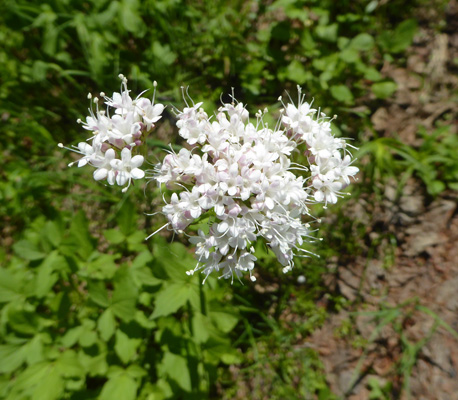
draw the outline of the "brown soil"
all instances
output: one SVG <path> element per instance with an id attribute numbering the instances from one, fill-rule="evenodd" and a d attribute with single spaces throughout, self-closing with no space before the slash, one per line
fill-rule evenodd
<path id="1" fill-rule="evenodd" d="M 325 277 L 330 289 L 336 288 L 353 304 L 352 313 L 344 311 L 331 315 L 322 328 L 316 331 L 308 340 L 318 351 L 325 366 L 327 379 L 334 393 L 346 399 L 356 400 L 370 399 L 371 387 L 370 382 L 378 381 L 381 387 L 387 386 L 385 396 L 390 399 L 447 400 L 458 399 L 458 333 L 458 305 L 458 193 L 447 191 L 435 199 L 429 198 L 421 182 L 413 178 L 408 181 L 400 197 L 396 195 L 397 182 L 388 183 L 383 189 L 382 202 L 360 201 L 349 209 L 356 217 L 369 223 L 367 243 L 377 243 L 372 260 L 365 256 L 338 266 L 337 272 Z M 394 97 L 372 115 L 373 126 L 382 136 L 398 138 L 408 145 L 416 146 L 421 142 L 416 132 L 421 125 L 431 132 L 437 122 L 451 125 L 452 135 L 457 133 L 457 93 L 458 83 L 456 62 L 458 55 L 458 1 L 449 1 L 446 13 L 446 26 L 440 34 L 429 26 L 420 28 L 414 44 L 409 50 L 405 69 L 386 63 L 382 72 L 396 81 L 399 88 Z M 352 333 L 343 337 L 336 334 L 342 326 L 343 321 L 351 321 Z M 434 11 L 428 10 L 420 17 L 435 18 Z M 417 351 L 408 356 L 416 344 Z"/>
<path id="2" fill-rule="evenodd" d="M 348 255 L 332 261 L 333 266 L 324 278 L 329 293 L 339 293 L 348 299 L 348 305 L 337 312 L 330 313 L 323 326 L 305 339 L 299 339 L 297 346 L 316 349 L 323 363 L 327 381 L 333 393 L 343 399 L 355 400 L 376 399 L 458 400 L 458 192 L 447 191 L 434 199 L 427 195 L 424 185 L 419 179 L 411 177 L 398 195 L 398 182 L 393 180 L 378 188 L 382 195 L 368 194 L 348 203 L 344 213 L 367 225 L 367 236 L 360 244 L 361 256 L 350 259 Z M 398 89 L 395 95 L 373 113 L 371 120 L 374 128 L 380 136 L 396 138 L 415 148 L 422 143 L 417 131 L 421 126 L 431 133 L 438 124 L 449 124 L 452 134 L 457 134 L 458 92 L 457 62 L 458 58 L 458 1 L 452 0 L 447 6 L 445 20 L 441 10 L 430 5 L 418 11 L 420 28 L 413 45 L 407 52 L 405 66 L 401 67 L 386 62 L 381 73 L 397 82 Z M 245 381 L 236 367 L 231 374 L 238 383 L 238 398 L 258 398 L 253 390 L 264 384 Z M 269 399 L 269 384 L 265 383 L 261 398 Z M 384 393 L 373 398 L 375 381 Z M 262 373 L 268 377 L 268 369 Z"/>

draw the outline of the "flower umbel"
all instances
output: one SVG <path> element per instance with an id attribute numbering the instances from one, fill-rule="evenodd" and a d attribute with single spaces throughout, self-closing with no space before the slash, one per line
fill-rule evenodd
<path id="1" fill-rule="evenodd" d="M 130 92 L 127 87 L 127 80 L 122 74 L 118 76 L 122 80 L 120 93 L 115 92 L 110 99 L 102 91 L 99 96 L 105 100 L 106 110 L 99 109 L 99 98 L 88 95 L 91 105 L 88 116 L 85 122 L 78 120 L 86 130 L 91 131 L 92 135 L 86 141 L 67 149 L 71 150 L 83 156 L 78 162 L 78 167 L 89 164 L 96 169 L 93 176 L 95 180 L 100 181 L 105 180 L 111 185 L 125 186 L 122 191 L 126 191 L 134 180 L 143 178 L 145 174 L 141 167 L 145 158 L 139 154 L 145 143 L 146 137 L 152 132 L 164 109 L 164 105 L 154 102 L 156 83 L 152 100 L 139 96 L 133 100 L 130 96 Z M 63 144 L 58 145 L 63 148 Z"/>
<path id="2" fill-rule="evenodd" d="M 358 172 L 358 168 L 351 166 L 351 156 L 345 140 L 332 136 L 330 119 L 306 103 L 299 87 L 299 105 L 287 104 L 275 129 L 271 130 L 262 118 L 267 110 L 256 112 L 256 123 L 250 122 L 248 112 L 242 103 L 234 101 L 219 108 L 214 118 L 210 118 L 201 107 L 202 103 L 189 105 L 177 114 L 179 133 L 192 148 L 192 152 L 184 148 L 178 153 L 170 152 L 156 168 L 154 176 L 158 183 L 175 190 L 168 204 L 163 207 L 162 212 L 167 217 L 169 227 L 177 233 L 181 233 L 191 224 L 207 217 L 208 231 L 199 230 L 197 236 L 191 236 L 189 240 L 196 245 L 197 264 L 188 274 L 201 270 L 207 276 L 214 271 L 220 271 L 223 278 L 239 277 L 248 272 L 252 281 L 257 280 L 252 273 L 256 259 L 253 244 L 261 238 L 275 253 L 285 273 L 292 269 L 294 255 L 307 256 L 310 252 L 301 246 L 306 242 L 313 241 L 311 224 L 317 222 L 310 212 L 310 206 L 316 203 L 333 204 L 345 194 L 341 191 L 350 182 L 349 178 Z M 309 165 L 305 166 L 293 162 L 294 155 L 302 151 L 307 157 Z"/>
<path id="3" fill-rule="evenodd" d="M 200 271 L 207 277 L 214 271 L 220 272 L 221 277 L 234 279 L 248 273 L 252 281 L 256 280 L 253 271 L 256 260 L 254 244 L 261 239 L 276 255 L 285 273 L 293 269 L 295 255 L 306 257 L 312 253 L 303 246 L 315 240 L 313 234 L 319 221 L 312 214 L 311 209 L 314 204 L 323 203 L 325 208 L 347 194 L 342 191 L 359 170 L 352 163 L 351 146 L 344 139 L 335 137 L 331 131 L 331 119 L 308 103 L 298 86 L 298 104 L 285 103 L 279 98 L 283 108 L 274 130 L 263 120 L 268 109 L 258 111 L 251 122 L 246 107 L 232 96 L 232 102 L 222 105 L 211 118 L 201 107 L 203 103 L 189 104 L 181 111 L 176 110 L 178 134 L 189 144 L 177 153 L 172 149 L 155 168 L 152 177 L 162 189 L 172 191 L 171 195 L 163 194 L 163 198 L 170 198 L 161 210 L 168 222 L 150 236 L 167 227 L 180 235 L 192 224 L 201 224 L 196 236 L 189 236 L 189 242 L 195 245 L 196 265 L 188 274 Z M 109 97 L 100 92 L 107 110 L 100 110 L 99 99 L 89 95 L 91 106 L 85 122 L 79 121 L 92 135 L 85 141 L 68 149 L 80 154 L 78 168 L 88 164 L 94 168 L 93 176 L 96 181 L 106 181 L 111 185 L 123 186 L 124 193 L 134 181 L 143 178 L 146 173 L 140 168 L 145 160 L 140 151 L 164 111 L 164 105 L 155 102 L 155 89 L 151 100 L 140 95 L 133 99 L 127 87 L 127 79 L 121 74 L 121 91 Z M 307 159 L 307 165 L 294 161 Z"/>

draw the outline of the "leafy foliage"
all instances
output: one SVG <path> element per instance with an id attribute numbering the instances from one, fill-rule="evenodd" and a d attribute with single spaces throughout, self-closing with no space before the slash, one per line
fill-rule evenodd
<path id="1" fill-rule="evenodd" d="M 179 103 L 179 85 L 190 85 L 193 98 L 217 100 L 232 87 L 246 103 L 271 103 L 284 88 L 293 93 L 298 83 L 339 116 L 340 134 L 357 139 L 369 122 L 370 111 L 395 93 L 397 86 L 380 72 L 384 62 L 401 62 L 418 28 L 411 11 L 412 2 L 281 0 L 266 2 L 256 1 L 108 0 L 3 0 L 0 5 L 0 117 L 2 168 L 0 172 L 0 265 L 0 398 L 10 399 L 163 399 L 220 397 L 215 387 L 224 388 L 228 398 L 237 391 L 226 365 L 238 366 L 241 378 L 262 377 L 253 393 L 274 398 L 313 397 L 333 399 L 317 353 L 307 348 L 297 348 L 297 338 L 303 338 L 322 325 L 329 310 L 315 304 L 325 291 L 320 274 L 327 269 L 324 261 L 298 263 L 296 273 L 306 275 L 307 285 L 297 287 L 296 276 L 280 277 L 272 266 L 275 257 L 260 246 L 255 253 L 263 266 L 259 282 L 274 282 L 274 290 L 259 294 L 250 286 L 232 288 L 211 278 L 202 286 L 197 275 L 189 278 L 185 273 L 196 261 L 178 240 L 157 236 L 145 243 L 144 238 L 160 224 L 153 218 L 143 218 L 145 195 L 154 208 L 161 193 L 148 186 L 144 195 L 140 189 L 120 201 L 118 193 L 86 179 L 78 169 L 65 169 L 69 159 L 55 151 L 57 142 L 75 142 L 79 135 L 75 120 L 85 114 L 85 92 L 114 87 L 114 77 L 121 72 L 128 76 L 135 92 L 151 87 L 157 79 L 162 102 Z M 414 174 L 422 179 L 431 195 L 457 187 L 456 137 L 440 126 L 433 134 L 420 130 L 423 144 L 414 149 L 393 138 L 380 137 L 363 146 L 360 154 L 371 157 L 365 171 L 367 186 L 387 175 Z M 357 254 L 356 237 L 349 241 L 345 228 L 350 222 L 342 216 L 339 228 L 330 227 L 335 249 L 321 245 L 322 261 L 338 253 Z M 171 132 L 162 132 L 152 144 L 157 152 L 176 140 Z M 374 381 L 370 384 L 372 398 L 383 398 L 390 389 Z M 329 293 L 331 308 L 345 307 L 343 296 Z M 287 322 L 281 318 L 286 309 L 304 318 Z M 400 362 L 407 378 L 413 365 L 407 357 Z M 364 237 L 366 228 L 360 222 L 357 232 Z M 419 351 L 414 343 L 413 360 Z"/>
<path id="2" fill-rule="evenodd" d="M 153 256 L 143 242 L 146 232 L 132 232 L 131 226 L 135 226 L 135 213 L 126 224 L 126 216 L 134 206 L 127 200 L 118 214 L 117 223 L 125 237 L 121 240 L 109 230 L 116 243 L 110 243 L 112 254 L 103 254 L 97 251 L 98 242 L 89 231 L 88 221 L 81 211 L 72 216 L 69 227 L 56 221 L 38 218 L 24 234 L 24 239 L 13 246 L 16 255 L 11 258 L 9 267 L 1 270 L 0 300 L 3 304 L 1 312 L 1 330 L 5 339 L 0 349 L 2 356 L 1 371 L 8 376 L 16 378 L 2 387 L 7 399 L 30 398 L 58 399 L 73 393 L 86 398 L 97 396 L 102 399 L 121 398 L 125 399 L 146 398 L 152 394 L 166 399 L 170 393 L 187 393 L 202 397 L 216 378 L 212 370 L 221 362 L 237 362 L 238 355 L 229 345 L 227 334 L 233 329 L 239 318 L 237 312 L 220 300 L 229 294 L 217 288 L 215 280 L 209 280 L 208 285 L 202 286 L 197 277 L 188 277 L 184 272 L 193 261 L 192 257 L 180 243 L 168 244 L 165 240 L 157 239 Z"/>

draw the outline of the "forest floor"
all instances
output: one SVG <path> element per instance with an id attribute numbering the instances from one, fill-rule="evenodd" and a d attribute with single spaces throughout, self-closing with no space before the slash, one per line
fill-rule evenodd
<path id="1" fill-rule="evenodd" d="M 458 330 L 458 192 L 446 191 L 434 199 L 428 196 L 421 181 L 411 178 L 402 189 L 401 196 L 397 195 L 397 182 L 393 181 L 382 189 L 382 200 L 375 202 L 368 198 L 359 199 L 348 209 L 355 217 L 367 222 L 368 254 L 372 243 L 377 242 L 372 259 L 361 257 L 341 265 L 326 278 L 329 288 L 338 291 L 354 304 L 352 312 L 345 310 L 330 315 L 322 328 L 315 331 L 309 340 L 318 351 L 324 364 L 328 382 L 334 393 L 351 400 L 368 399 L 378 385 L 387 398 L 410 398 L 418 400 L 458 400 L 458 341 L 451 329 Z M 458 105 L 456 101 L 458 85 L 457 67 L 458 51 L 458 2 L 452 1 L 447 9 L 445 30 L 440 34 L 421 26 L 415 42 L 409 51 L 405 69 L 386 64 L 381 72 L 396 81 L 398 88 L 396 95 L 372 115 L 373 128 L 384 137 L 396 137 L 406 144 L 418 147 L 420 139 L 416 134 L 420 126 L 431 132 L 437 122 L 451 124 L 451 134 L 457 134 Z M 352 334 L 341 337 L 335 333 L 346 319 L 354 323 Z M 367 345 L 355 346 L 355 335 Z M 419 17 L 428 20 L 430 10 Z M 443 115 L 448 115 L 448 122 L 444 120 Z M 387 257 L 391 260 L 387 269 Z"/>
<path id="2" fill-rule="evenodd" d="M 323 364 L 327 383 L 333 393 L 342 399 L 354 400 L 377 399 L 458 400 L 458 284 L 458 193 L 450 190 L 445 191 L 435 198 L 428 195 L 424 184 L 413 175 L 399 190 L 399 182 L 393 178 L 379 187 L 378 194 L 366 194 L 349 201 L 345 207 L 345 214 L 366 227 L 366 233 L 359 243 L 361 256 L 344 255 L 330 262 L 329 272 L 324 278 L 327 293 L 344 295 L 349 304 L 337 311 L 330 311 L 323 326 L 296 343 L 296 347 L 308 347 L 317 351 Z M 433 22 L 439 19 L 433 7 L 419 11 L 419 31 L 407 54 L 405 66 L 401 68 L 387 61 L 382 70 L 383 75 L 394 80 L 398 86 L 397 92 L 373 113 L 371 119 L 373 128 L 380 137 L 395 138 L 407 145 L 417 149 L 423 139 L 418 134 L 420 126 L 431 133 L 440 125 L 450 125 L 450 134 L 457 135 L 458 95 L 457 61 L 458 57 L 458 1 L 450 1 L 447 9 L 445 27 L 438 34 Z M 256 395 L 270 400 L 269 384 L 263 385 L 240 377 L 238 369 L 234 369 L 233 377 L 238 383 L 237 399 Z M 329 216 L 325 222 L 330 226 L 337 221 L 338 216 Z M 292 315 L 287 309 L 285 318 L 302 319 L 301 315 Z M 373 131 L 367 131 L 368 138 L 373 137 Z M 325 296 L 322 306 L 327 307 Z"/>

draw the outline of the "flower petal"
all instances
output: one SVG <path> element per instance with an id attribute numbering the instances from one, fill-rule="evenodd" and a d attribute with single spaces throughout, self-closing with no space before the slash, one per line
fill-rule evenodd
<path id="1" fill-rule="evenodd" d="M 136 168 L 140 167 L 143 163 L 144 161 L 144 157 L 140 155 L 133 156 L 130 162 L 130 166 L 131 164 L 132 168 Z"/>
<path id="2" fill-rule="evenodd" d="M 133 168 L 130 173 L 133 180 L 134 179 L 141 179 L 145 176 L 145 172 L 142 170 L 138 168 Z"/>

